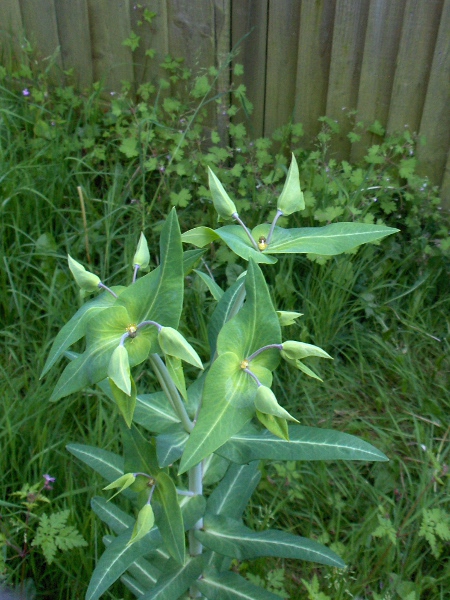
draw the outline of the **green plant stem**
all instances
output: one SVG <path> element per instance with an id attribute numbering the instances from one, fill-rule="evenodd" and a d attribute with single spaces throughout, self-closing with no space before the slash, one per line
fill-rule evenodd
<path id="1" fill-rule="evenodd" d="M 237 221 L 239 225 L 243 228 L 252 244 L 255 249 L 259 252 L 260 252 L 256 241 L 247 227 L 239 216 L 238 213 L 233 213 L 232 218 L 236 221 Z"/>
<path id="2" fill-rule="evenodd" d="M 196 495 L 202 495 L 203 491 L 202 478 L 203 480 L 203 461 L 188 471 L 189 483 L 189 490 L 193 492 Z M 201 555 L 203 551 L 203 545 L 195 538 L 195 531 L 199 530 L 203 528 L 203 518 L 200 518 L 189 532 L 189 552 L 192 557 Z M 192 598 L 200 598 L 202 597 L 201 593 L 192 586 L 190 594 Z"/>
<path id="3" fill-rule="evenodd" d="M 150 354 L 149 360 L 161 386 L 170 403 L 180 420 L 185 430 L 189 433 L 193 430 L 194 425 L 188 415 L 182 400 L 174 383 L 162 359 L 156 354 Z"/>
<path id="4" fill-rule="evenodd" d="M 99 288 L 103 289 L 108 292 L 112 295 L 117 299 L 118 297 L 116 293 L 104 284 L 101 281 L 98 285 Z"/>
<path id="5" fill-rule="evenodd" d="M 272 238 L 272 237 L 276 223 L 281 216 L 283 215 L 282 211 L 278 210 L 274 218 L 267 238 L 266 243 L 269 244 Z"/>

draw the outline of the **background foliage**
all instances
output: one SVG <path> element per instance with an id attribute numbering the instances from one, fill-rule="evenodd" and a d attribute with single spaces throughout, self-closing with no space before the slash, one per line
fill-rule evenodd
<path id="1" fill-rule="evenodd" d="M 311 152 L 302 149 L 302 125 L 289 123 L 270 138 L 249 139 L 245 118 L 251 108 L 242 87 L 226 90 L 235 100 L 227 115 L 228 128 L 220 133 L 204 126 L 207 111 L 221 100 L 215 94 L 216 68 L 193 76 L 178 59 L 166 58 L 158 86 L 142 85 L 134 102 L 125 84 L 122 93 L 107 97 L 99 85 L 81 95 L 71 85 L 51 86 L 47 72 L 22 64 L 14 70 L 0 69 L 0 229 L 0 306 L 2 327 L 0 368 L 2 464 L 1 499 L 12 503 L 12 494 L 49 473 L 57 478 L 50 496 L 52 512 L 70 510 L 69 524 L 81 532 L 89 547 L 56 554 L 51 566 L 38 551 L 16 557 L 7 544 L 13 537 L 20 546 L 23 536 L 13 511 L 1 505 L 6 580 L 11 584 L 34 580 L 39 598 L 82 598 L 105 532 L 91 513 L 87 500 L 103 483 L 81 465 L 70 462 L 65 447 L 68 442 L 87 443 L 116 451 L 117 422 L 99 388 L 48 404 L 59 370 L 41 382 L 37 380 L 55 333 L 70 317 L 79 300 L 65 262 L 68 252 L 82 260 L 106 282 L 105 273 L 115 272 L 114 284 L 130 281 L 129 266 L 141 228 L 154 244 L 166 213 L 175 205 L 184 231 L 200 223 L 215 226 L 215 217 L 206 184 L 206 167 L 210 165 L 230 192 L 249 227 L 272 216 L 274 199 L 284 180 L 291 149 L 297 157 L 307 206 L 295 225 L 311 225 L 352 219 L 397 226 L 402 233 L 352 254 L 329 259 L 318 256 L 280 259 L 280 274 L 270 282 L 276 307 L 305 313 L 289 337 L 320 346 L 335 357 L 334 363 L 313 365 L 325 382 L 319 385 L 287 370 L 280 373 L 277 392 L 285 407 L 306 425 L 331 426 L 371 441 L 392 459 L 379 465 L 300 464 L 266 464 L 255 501 L 245 519 L 256 530 L 277 524 L 330 545 L 351 565 L 344 571 L 259 559 L 234 567 L 283 597 L 295 597 L 299 590 L 313 600 L 331 598 L 398 598 L 411 600 L 444 598 L 450 584 L 448 479 L 449 289 L 449 219 L 440 206 L 437 190 L 416 174 L 415 149 L 419 141 L 408 131 L 388 139 L 378 122 L 370 130 L 378 138 L 359 165 L 336 161 L 329 147 L 339 133 L 339 124 L 325 117 Z M 185 335 L 195 334 L 207 345 L 205 314 L 212 308 L 212 298 L 199 276 L 187 281 Z M 244 268 L 226 248 L 215 246 L 206 254 L 201 269 L 230 284 Z M 31 516 L 25 525 L 36 531 L 40 518 Z M 355 121 L 352 136 L 362 135 L 361 125 Z"/>

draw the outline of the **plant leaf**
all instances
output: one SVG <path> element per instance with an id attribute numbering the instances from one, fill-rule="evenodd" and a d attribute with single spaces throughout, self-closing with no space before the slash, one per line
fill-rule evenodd
<path id="1" fill-rule="evenodd" d="M 124 470 L 128 472 L 139 472 L 147 474 L 154 477 L 159 471 L 159 467 L 156 452 L 155 438 L 149 440 L 144 438 L 140 431 L 135 427 L 128 429 L 121 427 L 124 458 Z"/>
<path id="2" fill-rule="evenodd" d="M 230 572 L 226 573 L 208 572 L 195 584 L 201 593 L 210 600 L 279 600 L 279 596 L 251 583 L 236 573 Z"/>
<path id="3" fill-rule="evenodd" d="M 181 566 L 174 561 L 168 564 L 168 568 L 166 572 L 161 575 L 153 589 L 145 595 L 145 600 L 175 600 L 181 597 L 184 592 L 196 581 L 201 574 L 203 566 L 202 557 L 190 559 Z"/>
<path id="4" fill-rule="evenodd" d="M 157 392 L 152 394 L 148 394 L 138 395 L 134 417 L 134 421 L 142 426 L 149 431 L 156 433 L 160 433 L 180 423 L 180 421 L 167 399 L 164 392 Z"/>
<path id="5" fill-rule="evenodd" d="M 245 297 L 245 278 L 241 276 L 231 287 L 227 289 L 215 308 L 208 325 L 208 340 L 210 347 L 211 356 L 214 356 L 216 351 L 217 338 L 224 324 L 236 314 L 241 307 Z"/>
<path id="6" fill-rule="evenodd" d="M 173 431 L 164 433 L 157 436 L 156 443 L 158 461 L 160 468 L 167 467 L 180 458 L 182 454 L 187 441 L 190 436 L 182 429 L 177 428 Z"/>
<path id="7" fill-rule="evenodd" d="M 115 385 L 118 388 L 128 396 L 131 396 L 131 383 L 130 368 L 127 350 L 124 345 L 119 344 L 112 353 L 109 363 L 107 372 L 110 379 Z"/>
<path id="8" fill-rule="evenodd" d="M 133 544 L 144 538 L 151 530 L 155 522 L 155 518 L 152 506 L 150 504 L 146 503 L 140 510 L 130 538 L 127 545 Z"/>
<path id="9" fill-rule="evenodd" d="M 275 226 L 271 242 L 263 254 L 286 253 L 311 253 L 328 256 L 340 254 L 351 250 L 363 244 L 377 241 L 400 230 L 381 225 L 348 222 L 341 222 L 327 225 L 323 227 L 314 227 L 285 229 Z M 266 224 L 261 224 L 252 231 L 252 235 L 257 239 L 261 236 L 267 237 L 270 227 Z"/>
<path id="10" fill-rule="evenodd" d="M 228 442 L 217 451 L 221 455 L 237 463 L 247 463 L 254 460 L 264 459 L 285 461 L 290 460 L 350 460 L 383 461 L 389 460 L 385 455 L 370 444 L 352 435 L 332 430 L 294 425 L 289 427 L 290 442 L 276 437 L 266 431 L 261 432 L 251 428 L 234 435 Z"/>
<path id="11" fill-rule="evenodd" d="M 216 282 L 208 275 L 194 268 L 194 271 L 198 276 L 205 284 L 215 300 L 219 301 L 223 297 L 224 292 Z"/>
<path id="12" fill-rule="evenodd" d="M 345 563 L 333 552 L 324 546 L 312 540 L 277 530 L 268 530 L 260 532 L 253 531 L 234 519 L 220 515 L 211 515 L 207 512 L 204 518 L 204 531 L 195 530 L 195 537 L 205 546 L 221 554 L 241 560 L 266 556 L 304 560 L 341 568 L 345 567 Z"/>
<path id="13" fill-rule="evenodd" d="M 136 397 L 137 393 L 136 386 L 133 379 L 131 377 L 131 386 L 130 395 L 128 395 L 121 389 L 116 386 L 115 382 L 110 379 L 109 382 L 111 391 L 118 408 L 124 419 L 128 427 L 131 427 L 136 403 Z"/>
<path id="14" fill-rule="evenodd" d="M 289 433 L 288 426 L 287 422 L 285 418 L 276 416 L 271 414 L 267 414 L 256 410 L 256 416 L 259 421 L 266 427 L 266 429 L 276 436 L 284 440 L 289 441 Z"/>
<path id="15" fill-rule="evenodd" d="M 156 474 L 156 485 L 154 495 L 154 505 L 156 522 L 160 531 L 166 548 L 175 561 L 182 565 L 185 560 L 185 539 L 183 519 L 175 486 L 170 476 L 163 472 Z"/>
<path id="16" fill-rule="evenodd" d="M 65 448 L 80 460 L 89 466 L 98 473 L 103 476 L 106 480 L 110 482 L 116 479 L 120 476 L 124 474 L 124 462 L 122 458 L 116 454 L 102 449 L 87 445 L 79 444 L 69 444 Z"/>
<path id="17" fill-rule="evenodd" d="M 194 250 L 183 251 L 183 268 L 184 276 L 188 275 L 192 272 L 193 268 L 199 264 L 201 257 L 205 254 L 206 250 L 200 249 Z"/>
<path id="18" fill-rule="evenodd" d="M 165 363 L 170 376 L 178 390 L 182 396 L 184 400 L 188 399 L 185 380 L 183 368 L 181 359 L 171 355 L 167 354 L 165 357 Z"/>

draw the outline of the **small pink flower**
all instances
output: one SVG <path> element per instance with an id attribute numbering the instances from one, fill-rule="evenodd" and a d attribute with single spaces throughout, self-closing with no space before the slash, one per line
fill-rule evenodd
<path id="1" fill-rule="evenodd" d="M 51 476 L 47 474 L 44 474 L 43 477 L 45 481 L 44 488 L 49 490 L 53 489 L 53 486 L 50 484 L 54 482 L 55 482 L 56 478 Z"/>

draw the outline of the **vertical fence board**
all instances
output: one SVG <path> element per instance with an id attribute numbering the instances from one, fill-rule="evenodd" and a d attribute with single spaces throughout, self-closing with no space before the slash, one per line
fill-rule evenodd
<path id="1" fill-rule="evenodd" d="M 128 0 L 88 0 L 88 5 L 93 64 L 93 76 L 95 81 L 104 80 L 106 88 L 115 91 L 120 90 L 122 81 L 133 82 L 133 72 L 132 57 L 130 48 L 123 45 L 122 42 L 129 37 L 131 30 Z"/>
<path id="2" fill-rule="evenodd" d="M 160 73 L 159 70 L 159 65 L 169 53 L 167 9 L 167 0 L 163 0 L 157 3 L 153 0 L 141 0 L 138 5 L 133 3 L 130 17 L 132 30 L 141 38 L 139 48 L 133 53 L 134 71 L 135 80 L 138 84 L 148 82 L 154 82 Z M 157 14 L 151 24 L 144 20 L 144 10 L 146 9 Z M 153 58 L 145 55 L 147 50 L 154 50 L 155 54 Z"/>
<path id="3" fill-rule="evenodd" d="M 295 74 L 297 70 L 298 42 L 300 23 L 300 3 L 296 0 L 285 0 L 281 2 L 274 0 L 269 0 L 267 47 L 267 65 L 265 98 L 264 135 L 271 135 L 276 128 L 286 124 L 293 118 L 295 99 Z"/>
<path id="4" fill-rule="evenodd" d="M 419 131 L 426 139 L 426 146 L 418 147 L 418 157 L 421 172 L 429 176 L 433 183 L 440 184 L 445 167 L 446 157 L 450 143 L 450 0 L 446 0 L 443 8 L 426 97 Z"/>
<path id="5" fill-rule="evenodd" d="M 0 37 L 1 57 L 4 63 L 9 62 L 13 56 L 19 57 L 21 53 L 21 40 L 23 29 L 22 19 L 20 7 L 18 0 L 2 0 L 0 3 Z"/>
<path id="6" fill-rule="evenodd" d="M 372 0 L 370 5 L 360 80 L 357 109 L 357 119 L 370 126 L 377 119 L 382 125 L 386 127 L 389 111 L 389 107 L 402 26 L 405 4 L 405 0 Z M 374 141 L 374 136 L 368 132 L 361 136 L 360 141 L 352 145 L 351 157 L 355 162 L 363 157 L 367 149 Z"/>
<path id="7" fill-rule="evenodd" d="M 441 187 L 441 195 L 443 202 L 444 207 L 448 210 L 450 210 L 450 149 L 448 152 L 447 159 Z"/>
<path id="8" fill-rule="evenodd" d="M 60 44 L 58 33 L 56 15 L 54 1 L 50 0 L 44 3 L 40 0 L 21 0 L 20 4 L 23 24 L 27 38 L 31 43 L 39 60 L 53 55 L 57 50 Z M 61 67 L 63 63 L 59 54 L 56 58 L 56 64 Z"/>
<path id="9" fill-rule="evenodd" d="M 325 115 L 331 54 L 333 25 L 335 10 L 335 0 L 323 0 L 319 2 L 303 1 L 301 7 L 298 60 L 296 79 L 295 106 L 294 119 L 303 124 L 305 135 L 304 141 L 306 146 L 320 130 L 320 125 L 318 118 Z"/>
<path id="10" fill-rule="evenodd" d="M 214 21 L 216 66 L 219 70 L 217 86 L 217 93 L 220 98 L 220 103 L 216 105 L 217 115 L 217 125 L 222 144 L 227 145 L 229 142 L 229 136 L 228 132 L 229 118 L 227 112 L 230 105 L 230 100 L 228 91 L 230 84 L 230 56 L 231 34 L 231 9 L 230 0 L 214 0 Z"/>
<path id="11" fill-rule="evenodd" d="M 356 3 L 352 0 L 337 0 L 333 37 L 326 115 L 341 122 L 341 135 L 332 143 L 332 151 L 337 154 L 338 158 L 348 158 L 351 146 L 347 136 L 350 125 L 345 118 L 345 109 L 354 109 L 357 105 L 359 83 L 369 6 L 369 0 L 361 0 Z"/>
<path id="12" fill-rule="evenodd" d="M 91 43 L 87 5 L 85 0 L 61 0 L 56 2 L 55 6 L 58 30 L 61 47 L 61 56 L 64 70 L 73 69 L 75 81 L 80 88 L 84 88 L 93 84 Z"/>
<path id="13" fill-rule="evenodd" d="M 428 0 L 424 2 L 420 0 L 407 0 L 401 38 L 388 121 L 387 128 L 389 132 L 393 132 L 403 130 L 406 124 L 412 131 L 418 131 L 420 123 L 420 118 L 424 103 L 429 75 L 439 23 L 439 19 L 442 11 L 442 0 Z"/>
<path id="14" fill-rule="evenodd" d="M 249 120 L 250 132 L 253 138 L 262 137 L 264 129 L 264 113 L 266 78 L 266 52 L 268 0 L 240 0 L 233 2 L 232 15 L 232 49 L 239 47 L 239 54 L 235 62 L 243 64 L 244 68 L 243 82 L 246 87 L 248 99 L 252 102 L 254 108 Z"/>

